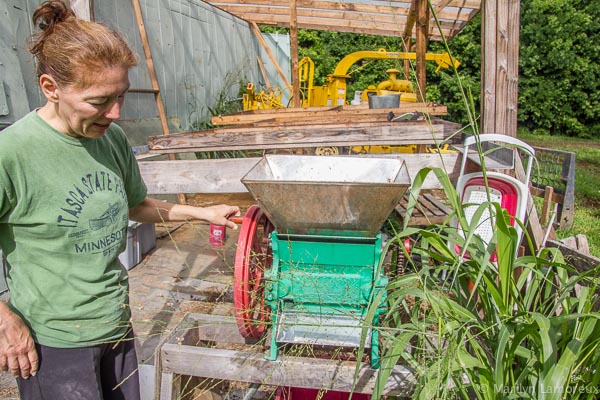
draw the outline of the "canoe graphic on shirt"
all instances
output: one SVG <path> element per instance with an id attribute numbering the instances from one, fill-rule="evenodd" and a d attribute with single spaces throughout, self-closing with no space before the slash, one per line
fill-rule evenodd
<path id="1" fill-rule="evenodd" d="M 90 219 L 89 223 L 92 231 L 100 230 L 101 229 L 116 222 L 116 218 L 120 211 L 119 203 L 115 203 L 110 205 L 108 209 L 97 218 Z"/>

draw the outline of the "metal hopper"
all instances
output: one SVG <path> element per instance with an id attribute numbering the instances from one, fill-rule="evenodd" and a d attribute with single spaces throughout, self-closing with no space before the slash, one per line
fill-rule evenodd
<path id="1" fill-rule="evenodd" d="M 373 237 L 381 227 L 410 184 L 410 179 L 404 161 L 395 159 L 330 156 L 267 155 L 252 168 L 241 180 L 279 232 L 285 234 L 340 236 Z"/>

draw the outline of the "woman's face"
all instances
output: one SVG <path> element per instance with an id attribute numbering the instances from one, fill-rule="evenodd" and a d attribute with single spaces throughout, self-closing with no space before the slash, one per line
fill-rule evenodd
<path id="1" fill-rule="evenodd" d="M 106 130 L 113 121 L 119 119 L 125 95 L 130 85 L 128 77 L 128 69 L 123 67 L 115 67 L 106 70 L 98 79 L 96 83 L 86 88 L 78 88 L 70 86 L 63 88 L 57 88 L 58 101 L 56 102 L 58 123 L 62 126 L 61 132 L 77 137 L 99 138 L 103 136 Z"/>

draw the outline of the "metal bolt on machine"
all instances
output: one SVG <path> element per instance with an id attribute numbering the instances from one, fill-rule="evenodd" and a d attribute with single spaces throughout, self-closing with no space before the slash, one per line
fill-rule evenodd
<path id="1" fill-rule="evenodd" d="M 239 331 L 246 338 L 261 338 L 271 326 L 270 349 L 266 357 L 271 360 L 277 359 L 279 346 L 286 343 L 359 348 L 364 325 L 368 328 L 365 346 L 371 349 L 371 366 L 379 366 L 379 334 L 377 327 L 380 315 L 386 310 L 386 287 L 388 279 L 381 266 L 384 257 L 381 227 L 411 183 L 404 161 L 396 159 L 361 157 L 327 156 L 266 155 L 241 179 L 258 204 L 249 208 L 243 220 L 239 235 L 235 264 L 234 300 Z M 372 302 L 378 304 L 375 314 L 366 314 Z"/>

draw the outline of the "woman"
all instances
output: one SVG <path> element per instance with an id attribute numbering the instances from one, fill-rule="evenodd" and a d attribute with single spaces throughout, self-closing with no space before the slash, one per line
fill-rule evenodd
<path id="1" fill-rule="evenodd" d="M 130 320 L 127 274 L 117 259 L 124 249 L 128 219 L 143 222 L 177 221 L 196 219 L 236 229 L 236 225 L 226 218 L 240 213 L 238 207 L 223 205 L 204 208 L 170 204 L 148 198 L 136 161 L 121 129 L 112 122 L 119 118 L 125 95 L 129 87 L 128 70 L 137 64 L 137 58 L 120 35 L 100 24 L 78 19 L 62 1 L 54 0 L 42 3 L 33 14 L 33 21 L 42 31 L 33 38 L 31 50 L 36 59 L 40 88 L 47 100 L 44 106 L 30 113 L 5 130 L 0 137 L 0 245 L 8 260 L 7 279 L 12 294 L 9 304 L 0 303 L 0 369 L 16 375 L 22 399 L 139 399 L 136 357 Z"/>

